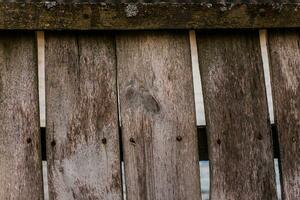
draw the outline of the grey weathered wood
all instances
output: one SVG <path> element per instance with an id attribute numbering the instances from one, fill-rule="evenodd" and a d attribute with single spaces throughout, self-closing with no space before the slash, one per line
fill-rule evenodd
<path id="1" fill-rule="evenodd" d="M 199 60 L 202 79 L 206 120 L 207 126 L 209 145 L 209 152 L 211 171 L 211 200 L 218 200 L 239 199 L 248 200 L 270 200 L 276 199 L 275 180 L 275 174 L 273 162 L 271 132 L 269 123 L 268 112 L 261 57 L 258 34 L 256 31 L 241 32 L 214 31 L 216 32 L 198 32 L 197 37 Z"/>
<path id="2" fill-rule="evenodd" d="M 47 153 L 49 176 L 49 187 L 50 199 L 94 199 L 121 200 L 122 195 L 121 188 L 119 141 L 118 126 L 116 76 L 116 63 L 115 56 L 114 37 L 108 34 L 94 33 L 96 34 L 72 33 L 58 33 L 46 33 L 45 39 L 46 41 L 46 81 L 47 131 Z"/>
<path id="3" fill-rule="evenodd" d="M 29 30 L 78 29 L 82 30 L 91 29 L 163 29 L 170 28 L 174 29 L 207 28 L 255 28 L 278 27 L 300 27 L 300 13 L 299 8 L 300 4 L 300 0 L 229 0 L 225 1 L 217 0 L 166 0 L 162 1 L 158 0 L 154 1 L 144 0 L 135 1 L 129 0 L 60 0 L 54 1 L 44 0 L 40 1 L 32 0 L 12 0 L 0 2 L 0 29 L 31 29 Z"/>
<path id="4" fill-rule="evenodd" d="M 199 157 L 199 161 L 205 161 L 209 160 L 208 153 L 208 148 L 207 133 L 206 126 L 197 126 L 198 144 Z M 278 135 L 276 126 L 273 123 L 271 126 L 272 131 L 273 145 L 274 158 L 279 158 L 279 150 Z M 123 162 L 123 152 L 121 152 L 121 159 Z M 43 128 L 42 131 L 43 133 Z"/>
<path id="5" fill-rule="evenodd" d="M 0 124 L 0 198 L 5 199 L 20 200 L 25 198 L 27 199 L 38 200 L 43 199 L 42 164 L 39 125 L 38 98 L 37 63 L 35 41 L 35 36 L 33 32 L 29 33 L 17 32 L 12 33 L 8 32 L 1 32 L 0 35 Z"/>
<path id="6" fill-rule="evenodd" d="M 269 32 L 269 48 L 271 72 L 272 87 L 274 103 L 275 119 L 278 130 L 279 138 L 281 173 L 283 199 L 290 200 L 300 199 L 300 84 L 300 54 L 299 43 L 300 45 L 299 31 L 283 31 L 275 30 Z"/>
<path id="7" fill-rule="evenodd" d="M 175 31 L 167 32 L 148 32 L 122 32 L 117 37 L 118 80 L 120 93 L 120 100 L 123 141 L 127 195 L 129 200 L 181 200 L 186 199 L 197 200 L 201 199 L 200 192 L 197 139 L 194 102 L 192 82 L 192 73 L 190 53 L 188 33 Z"/>

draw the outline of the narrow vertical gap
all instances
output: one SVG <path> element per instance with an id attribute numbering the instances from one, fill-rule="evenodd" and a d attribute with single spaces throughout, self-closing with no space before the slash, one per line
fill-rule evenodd
<path id="1" fill-rule="evenodd" d="M 274 113 L 273 104 L 272 91 L 271 84 L 269 58 L 268 54 L 267 41 L 267 30 L 263 29 L 259 31 L 260 43 L 262 57 L 264 72 L 264 76 L 266 91 L 267 98 L 268 104 L 268 108 L 270 120 L 271 123 L 274 124 Z M 274 155 L 276 155 L 279 157 L 274 159 L 275 172 L 276 178 L 276 185 L 277 195 L 278 199 L 282 199 L 280 176 L 279 149 L 276 148 L 280 146 L 279 145 L 277 131 L 276 126 L 272 126 L 272 134 L 273 142 L 272 142 L 274 150 Z"/>
<path id="2" fill-rule="evenodd" d="M 119 139 L 120 157 L 120 166 L 122 190 L 122 199 L 125 200 L 127 199 L 126 195 L 126 191 L 125 174 L 125 168 L 123 152 L 123 147 L 122 130 L 122 126 L 121 115 L 120 110 L 121 112 L 120 97 L 119 90 L 118 73 L 118 69 L 117 50 L 117 38 L 116 34 L 118 33 L 115 33 L 114 42 L 115 40 L 115 51 L 116 69 L 116 81 L 117 99 L 117 103 L 118 121 L 118 127 Z"/>
<path id="3" fill-rule="evenodd" d="M 46 118 L 45 97 L 45 47 L 44 32 L 42 31 L 36 31 L 37 47 L 38 69 L 38 82 L 39 100 L 40 122 L 41 143 L 42 155 L 42 166 L 43 180 L 44 198 L 45 200 L 49 200 L 48 183 L 47 167 L 46 154 Z"/>
<path id="4" fill-rule="evenodd" d="M 204 127 L 206 123 L 205 120 L 204 108 L 203 99 L 203 95 L 201 81 L 199 66 L 198 57 L 197 45 L 196 38 L 196 34 L 194 30 L 190 30 L 189 33 L 190 42 L 191 54 L 192 66 L 194 91 L 195 103 L 196 116 L 197 126 L 201 126 Z M 201 192 L 202 196 L 202 200 L 209 200 L 210 184 L 210 183 L 209 160 L 205 161 L 199 161 L 200 178 Z M 201 159 L 201 152 L 202 146 L 200 145 L 207 144 L 207 141 L 203 141 L 199 140 L 207 137 L 204 137 L 205 131 L 198 131 L 198 144 L 200 157 Z M 205 129 L 201 128 L 203 129 L 198 129 L 200 130 Z M 199 134 L 204 134 L 202 135 L 204 136 L 200 135 Z"/>

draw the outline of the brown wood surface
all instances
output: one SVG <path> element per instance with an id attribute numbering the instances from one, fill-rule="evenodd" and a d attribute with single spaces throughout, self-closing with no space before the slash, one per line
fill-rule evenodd
<path id="1" fill-rule="evenodd" d="M 46 90 L 47 122 L 47 151 L 50 199 L 90 199 L 121 200 L 122 195 L 121 186 L 121 181 L 117 105 L 116 68 L 114 37 L 108 33 L 104 34 L 100 33 L 66 33 L 59 32 L 55 33 L 46 33 L 45 39 L 46 41 Z"/>
<path id="2" fill-rule="evenodd" d="M 260 50 L 258 32 L 254 31 L 249 31 L 245 32 L 239 31 L 217 31 L 213 32 L 197 32 L 197 39 L 200 68 L 202 79 L 206 120 L 208 134 L 211 181 L 211 199 L 214 200 L 270 200 L 276 199 L 275 180 L 275 172 L 273 162 L 273 156 L 271 134 L 269 122 L 266 95 L 264 84 L 263 68 Z"/>
<path id="3" fill-rule="evenodd" d="M 38 98 L 37 63 L 37 53 L 35 43 L 35 33 L 13 32 L 1 32 L 0 35 L 0 124 L 0 199 L 21 200 L 25 198 L 35 200 L 43 199 L 42 165 L 41 156 L 40 133 L 39 125 Z"/>
<path id="4" fill-rule="evenodd" d="M 299 31 L 293 30 L 275 30 L 268 33 L 269 37 L 268 41 L 269 49 L 271 73 L 272 87 L 274 103 L 275 117 L 276 124 L 278 129 L 279 139 L 280 156 L 281 176 L 283 199 L 288 200 L 293 200 L 300 199 L 300 67 L 300 51 L 299 46 L 300 42 Z"/>
<path id="5" fill-rule="evenodd" d="M 122 32 L 117 37 L 118 81 L 120 93 L 120 100 L 123 141 L 127 195 L 127 199 L 134 200 L 201 200 L 200 194 L 199 171 L 194 101 L 192 82 L 192 72 L 188 32 L 155 32 L 147 31 L 145 32 Z"/>
<path id="6" fill-rule="evenodd" d="M 287 27 L 300 27 L 300 12 L 299 8 L 300 4 L 299 0 L 205 0 L 119 0 L 59 0 L 55 1 L 43 0 L 11 0 L 0 2 L 0 29 L 54 30 L 69 29 L 83 30 L 92 29 L 116 29 L 120 30 L 129 29 L 180 29 L 221 28 L 254 28 Z"/>
<path id="7" fill-rule="evenodd" d="M 209 160 L 208 153 L 208 148 L 207 133 L 206 126 L 197 126 L 198 142 L 199 160 L 200 161 L 207 161 Z M 273 123 L 271 126 L 272 131 L 273 145 L 274 158 L 278 158 L 279 154 L 279 146 L 277 129 L 275 125 Z M 43 127 L 41 130 L 42 134 L 42 140 L 43 138 L 43 134 L 46 134 L 42 131 L 45 131 Z M 123 162 L 123 153 L 121 150 L 121 159 Z M 45 159 L 45 155 L 43 154 L 42 156 L 44 160 Z M 121 133 L 121 128 L 120 131 Z"/>

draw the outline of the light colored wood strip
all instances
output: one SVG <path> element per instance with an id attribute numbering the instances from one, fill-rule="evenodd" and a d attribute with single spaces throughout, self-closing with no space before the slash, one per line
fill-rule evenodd
<path id="1" fill-rule="evenodd" d="M 283 199 L 290 200 L 300 199 L 300 67 L 300 51 L 299 46 L 300 42 L 299 31 L 277 30 L 269 32 L 268 40 L 271 69 L 272 88 L 274 99 L 275 120 L 278 130 L 280 149 L 280 155 L 281 177 Z"/>
<path id="2" fill-rule="evenodd" d="M 127 196 L 131 200 L 181 200 L 185 199 L 196 200 L 201 199 L 200 194 L 199 171 L 197 141 L 193 87 L 191 59 L 188 32 L 184 31 L 180 32 L 174 31 L 165 32 L 161 31 L 145 31 L 141 32 L 124 32 L 119 34 L 117 38 L 118 78 L 119 85 L 123 140 Z"/>
<path id="3" fill-rule="evenodd" d="M 37 53 L 35 45 L 35 36 L 34 32 L 26 33 L 19 32 L 7 33 L 2 32 L 0 35 L 0 124 L 0 199 L 6 199 L 17 200 L 26 198 L 27 199 L 38 200 L 43 199 L 42 164 L 41 157 L 41 151 L 39 125 L 38 98 L 37 63 Z"/>
<path id="4" fill-rule="evenodd" d="M 39 86 L 39 101 L 40 119 L 40 125 L 41 127 L 45 127 L 46 125 L 46 118 L 45 99 L 45 51 L 44 32 L 42 31 L 37 31 L 36 33 L 37 37 L 38 57 L 38 76 L 39 82 L 38 80 Z"/>
<path id="5" fill-rule="evenodd" d="M 121 182 L 117 104 L 116 69 L 114 38 L 108 34 L 94 33 L 46 33 L 45 37 L 46 47 L 46 90 L 47 120 L 47 152 L 49 176 L 49 187 L 50 199 L 92 199 L 121 200 L 122 195 Z"/>
<path id="6" fill-rule="evenodd" d="M 275 187 L 275 173 L 273 161 L 271 134 L 263 72 L 258 32 L 254 31 L 216 31 L 212 32 L 198 32 L 197 36 L 200 67 L 203 88 L 206 119 L 209 142 L 209 154 L 211 170 L 211 200 L 217 200 L 239 199 L 248 200 L 269 200 L 277 199 Z"/>

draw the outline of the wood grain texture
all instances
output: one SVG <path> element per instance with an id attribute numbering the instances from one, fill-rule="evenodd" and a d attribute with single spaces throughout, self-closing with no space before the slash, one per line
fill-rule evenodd
<path id="1" fill-rule="evenodd" d="M 130 29 L 189 29 L 212 28 L 260 28 L 283 27 L 299 27 L 300 23 L 299 0 L 192 0 L 58 0 L 54 1 L 44 0 L 10 0 L 0 2 L 0 29 L 5 29 L 46 30 L 100 30 L 115 29 L 119 30 Z"/>
<path id="2" fill-rule="evenodd" d="M 46 81 L 47 131 L 47 152 L 49 176 L 49 185 L 50 199 L 66 199 L 121 200 L 122 195 L 121 188 L 119 141 L 118 128 L 115 48 L 114 41 L 114 37 L 108 34 L 96 33 L 66 33 L 59 32 L 55 33 L 46 33 L 45 39 L 46 41 Z"/>
<path id="3" fill-rule="evenodd" d="M 200 192 L 198 154 L 194 99 L 193 95 L 191 62 L 188 32 L 155 32 L 147 31 L 145 32 L 123 32 L 118 35 L 117 40 L 118 80 L 119 84 L 124 156 L 127 193 L 128 199 L 133 200 L 201 200 Z"/>
<path id="4" fill-rule="evenodd" d="M 35 36 L 33 32 L 29 33 L 19 32 L 1 32 L 0 35 L 0 124 L 0 198 L 14 200 L 28 199 L 37 200 L 43 199 L 42 165 L 41 156 L 40 134 L 39 129 L 38 95 L 37 64 L 35 40 Z"/>
<path id="5" fill-rule="evenodd" d="M 268 41 L 271 71 L 272 90 L 273 94 L 275 115 L 275 121 L 278 129 L 279 139 L 281 175 L 283 199 L 290 200 L 300 199 L 300 67 L 300 51 L 299 46 L 300 42 L 299 31 L 293 30 L 276 30 L 268 32 L 269 37 Z"/>
<path id="6" fill-rule="evenodd" d="M 261 59 L 258 32 L 249 30 L 246 32 L 232 31 L 198 32 L 197 37 L 199 60 L 203 88 L 205 111 L 209 144 L 209 152 L 211 171 L 211 200 L 236 200 L 240 199 L 247 200 L 270 200 L 276 199 L 275 180 L 275 172 L 273 162 L 273 156 L 270 125 L 269 121 L 266 94 L 264 84 L 263 67 Z"/>

